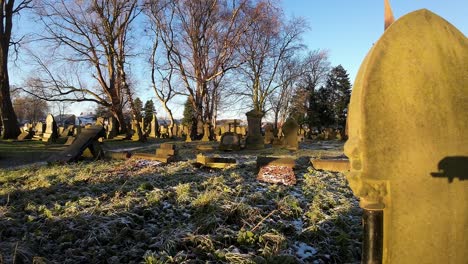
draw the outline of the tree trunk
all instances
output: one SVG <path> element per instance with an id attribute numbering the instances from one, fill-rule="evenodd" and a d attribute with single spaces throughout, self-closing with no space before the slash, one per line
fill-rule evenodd
<path id="1" fill-rule="evenodd" d="M 7 63 L 8 65 L 8 56 L 2 52 L 0 60 L 1 60 L 0 79 L 0 105 L 1 119 L 3 128 L 3 132 L 1 136 L 4 139 L 16 139 L 20 132 L 16 115 L 14 111 L 11 99 L 8 72 Z"/>
<path id="2" fill-rule="evenodd" d="M 16 115 L 13 108 L 10 96 L 9 85 L 2 81 L 1 88 L 0 101 L 1 107 L 1 118 L 3 128 L 2 139 L 16 139 L 20 132 Z"/>

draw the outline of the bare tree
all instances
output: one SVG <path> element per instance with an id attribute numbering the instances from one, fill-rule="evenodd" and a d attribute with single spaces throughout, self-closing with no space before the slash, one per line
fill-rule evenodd
<path id="1" fill-rule="evenodd" d="M 299 42 L 302 34 L 308 26 L 302 18 L 294 18 L 286 22 L 286 21 L 279 7 L 275 6 L 273 2 L 266 0 L 259 2 L 255 8 L 250 9 L 249 16 L 254 23 L 250 24 L 248 32 L 243 36 L 240 48 L 240 54 L 242 58 L 246 62 L 240 69 L 240 73 L 245 77 L 248 90 L 242 93 L 251 99 L 253 108 L 256 112 L 265 112 L 268 98 L 280 85 L 274 81 L 280 65 L 282 61 L 293 55 L 295 51 L 302 48 Z"/>
<path id="2" fill-rule="evenodd" d="M 18 95 L 13 98 L 13 106 L 18 119 L 18 120 L 32 123 L 45 119 L 48 113 L 49 107 L 47 101 L 38 98 L 30 95 Z"/>
<path id="3" fill-rule="evenodd" d="M 0 7 L 1 18 L 0 23 L 0 112 L 3 129 L 2 138 L 7 139 L 15 138 L 20 134 L 20 130 L 18 126 L 17 116 L 16 115 L 13 106 L 10 93 L 10 87 L 8 69 L 9 50 L 12 45 L 14 46 L 18 43 L 12 40 L 13 17 L 19 13 L 23 9 L 30 7 L 32 0 L 25 0 L 19 1 L 11 0 L 0 0 Z"/>
<path id="4" fill-rule="evenodd" d="M 46 60 L 35 55 L 33 56 L 41 68 L 41 78 L 37 80 L 34 94 L 41 98 L 51 101 L 93 102 L 108 108 L 119 123 L 121 132 L 126 132 L 123 110 L 125 100 L 129 101 L 132 112 L 137 113 L 133 105 L 132 95 L 126 71 L 126 60 L 129 56 L 128 41 L 131 25 L 139 13 L 138 8 L 138 0 L 93 0 L 85 1 L 43 0 L 37 10 L 40 19 L 48 33 L 40 39 L 53 48 L 49 52 L 55 60 L 63 63 L 57 66 L 66 69 L 74 67 L 75 72 L 62 73 L 53 68 Z M 79 70 L 81 66 L 93 72 L 91 76 L 95 83 L 87 83 Z M 141 129 L 138 124 L 137 133 L 141 134 Z"/>
<path id="5" fill-rule="evenodd" d="M 152 23 L 150 26 L 154 35 L 153 41 L 153 45 L 151 51 L 150 61 L 151 69 L 151 84 L 157 98 L 162 105 L 164 109 L 169 117 L 170 123 L 168 127 L 169 137 L 173 137 L 172 133 L 174 124 L 174 119 L 172 111 L 168 104 L 170 100 L 174 98 L 178 93 L 174 83 L 174 79 L 176 78 L 176 68 L 170 56 L 170 52 L 161 52 L 162 56 L 158 58 L 158 50 L 160 42 L 159 33 L 160 33 L 154 26 Z"/>
<path id="6" fill-rule="evenodd" d="M 301 61 L 296 57 L 289 57 L 280 62 L 276 76 L 276 81 L 275 82 L 279 87 L 272 92 L 268 98 L 268 100 L 274 115 L 274 128 L 277 132 L 279 122 L 283 123 L 288 114 L 292 98 L 298 81 L 301 76 L 302 72 Z"/>
<path id="7" fill-rule="evenodd" d="M 194 109 L 192 121 L 192 133 L 196 133 L 197 122 L 211 122 L 213 114 L 210 110 L 213 101 L 211 96 L 217 92 L 209 91 L 210 87 L 216 89 L 217 85 L 214 81 L 231 69 L 237 67 L 238 63 L 234 54 L 242 36 L 246 29 L 246 23 L 243 10 L 248 0 L 148 0 L 147 5 L 148 15 L 159 32 L 159 37 L 183 84 Z"/>
<path id="8" fill-rule="evenodd" d="M 302 73 L 301 78 L 298 85 L 303 92 L 307 99 L 305 100 L 306 104 L 306 113 L 308 117 L 309 121 L 309 126 L 312 127 L 313 120 L 314 114 L 317 110 L 314 104 L 316 95 L 316 90 L 325 83 L 325 81 L 330 69 L 330 63 L 328 59 L 328 52 L 324 50 L 315 50 L 309 52 L 304 60 L 303 65 L 303 69 Z"/>

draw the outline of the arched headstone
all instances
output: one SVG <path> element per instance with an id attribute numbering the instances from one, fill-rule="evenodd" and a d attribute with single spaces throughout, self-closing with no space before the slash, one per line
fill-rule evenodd
<path id="1" fill-rule="evenodd" d="M 468 40 L 462 33 L 444 19 L 427 10 L 419 10 L 402 17 L 391 25 L 370 51 L 361 66 L 353 88 L 349 110 L 349 138 L 345 146 L 345 152 L 351 163 L 351 171 L 347 177 L 353 192 L 360 197 L 360 206 L 364 208 L 366 223 L 380 222 L 383 234 L 378 241 L 364 239 L 363 243 L 371 248 L 381 243 L 383 250 L 372 258 L 383 263 L 465 263 L 468 259 L 468 188 L 467 171 L 463 169 L 468 160 Z"/>

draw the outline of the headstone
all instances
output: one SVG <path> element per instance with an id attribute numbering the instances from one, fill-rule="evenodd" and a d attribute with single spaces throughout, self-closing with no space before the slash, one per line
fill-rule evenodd
<path id="1" fill-rule="evenodd" d="M 241 146 L 240 145 L 240 139 L 238 134 L 233 132 L 227 132 L 222 135 L 221 140 L 219 145 L 219 149 L 222 150 L 240 150 Z"/>
<path id="2" fill-rule="evenodd" d="M 298 148 L 298 141 L 297 137 L 298 137 L 297 133 L 298 133 L 299 126 L 295 119 L 291 117 L 289 118 L 288 118 L 284 124 L 283 123 L 282 129 L 284 136 L 283 142 L 283 146 L 291 150 L 297 150 Z"/>
<path id="3" fill-rule="evenodd" d="M 160 130 L 160 137 L 163 138 L 167 138 L 168 136 L 168 130 L 166 126 L 165 125 L 161 125 L 159 126 Z"/>
<path id="4" fill-rule="evenodd" d="M 172 135 L 173 137 L 177 137 L 178 135 L 178 125 L 175 123 L 174 122 L 172 129 Z"/>
<path id="5" fill-rule="evenodd" d="M 109 117 L 108 120 L 106 130 L 106 138 L 108 139 L 112 139 L 117 136 L 118 132 L 118 128 L 116 120 L 114 117 Z"/>
<path id="6" fill-rule="evenodd" d="M 196 137 L 197 141 L 201 135 L 202 136 L 204 132 L 204 123 L 200 120 L 198 120 L 197 125 L 197 139 Z"/>
<path id="7" fill-rule="evenodd" d="M 405 15 L 392 24 L 372 47 L 360 68 L 352 92 L 349 110 L 348 127 L 349 138 L 345 145 L 345 154 L 350 158 L 351 170 L 346 177 L 355 195 L 360 198 L 360 205 L 364 210 L 364 232 L 363 249 L 378 249 L 363 254 L 363 263 L 468 263 L 468 174 L 465 167 L 468 162 L 468 80 L 467 76 L 468 40 L 461 32 L 448 22 L 430 11 L 423 9 Z"/>
<path id="8" fill-rule="evenodd" d="M 177 132 L 177 136 L 178 138 L 182 138 L 183 137 L 184 125 L 180 124 L 178 126 Z"/>
<path id="9" fill-rule="evenodd" d="M 150 132 L 149 137 L 154 138 L 158 138 L 159 136 L 159 128 L 158 121 L 156 116 L 153 112 L 152 119 L 150 126 Z"/>
<path id="10" fill-rule="evenodd" d="M 186 138 L 185 142 L 192 142 L 191 135 L 191 128 L 190 124 L 187 128 L 186 126 Z"/>
<path id="11" fill-rule="evenodd" d="M 263 116 L 263 112 L 253 110 L 246 113 L 248 124 L 248 135 L 246 139 L 246 148 L 249 149 L 263 149 L 264 147 L 264 141 L 263 137 L 261 133 L 261 120 Z"/>
<path id="12" fill-rule="evenodd" d="M 75 127 L 73 132 L 73 136 L 75 136 L 75 137 L 79 135 L 81 133 L 82 127 L 78 125 L 78 126 Z"/>
<path id="13" fill-rule="evenodd" d="M 46 129 L 44 133 L 43 134 L 42 141 L 45 142 L 49 142 L 47 143 L 54 142 L 57 138 L 58 137 L 57 130 L 57 126 L 53 116 L 50 114 L 48 114 L 46 118 Z"/>
<path id="14" fill-rule="evenodd" d="M 23 131 L 19 136 L 18 134 L 17 140 L 22 141 L 27 139 L 31 139 L 33 135 L 33 132 L 31 131 Z"/>
<path id="15" fill-rule="evenodd" d="M 63 138 L 67 137 L 71 134 L 72 134 L 74 127 L 74 125 L 70 125 L 68 126 L 64 129 L 63 130 L 60 134 L 60 137 L 64 137 Z"/>
<path id="16" fill-rule="evenodd" d="M 272 143 L 274 138 L 273 129 L 272 125 L 268 124 L 267 124 L 264 129 L 265 129 L 264 144 L 270 144 Z"/>
<path id="17" fill-rule="evenodd" d="M 206 142 L 207 142 L 211 139 L 209 139 L 210 135 L 210 125 L 207 123 L 206 122 L 203 126 L 204 131 L 203 133 L 203 137 L 201 141 Z"/>
<path id="18" fill-rule="evenodd" d="M 68 162 L 77 161 L 82 155 L 87 148 L 95 160 L 101 158 L 105 155 L 97 139 L 105 135 L 104 128 L 99 125 L 92 125 L 91 127 L 83 129 L 83 130 L 70 146 L 69 146 L 62 152 L 50 157 L 47 162 Z"/>
<path id="19" fill-rule="evenodd" d="M 35 135 L 40 136 L 42 136 L 45 130 L 46 125 L 41 122 L 38 122 L 35 126 L 34 131 L 35 129 Z"/>
<path id="20" fill-rule="evenodd" d="M 349 160 L 347 159 L 340 159 L 326 158 L 323 158 L 319 159 L 310 159 L 310 161 L 314 169 L 318 170 L 322 170 L 338 172 L 345 172 L 349 171 L 350 167 Z"/>
<path id="21" fill-rule="evenodd" d="M 152 160 L 159 161 L 165 163 L 171 162 L 175 160 L 176 151 L 175 146 L 174 144 L 166 143 L 162 143 L 158 149 L 156 149 L 156 154 L 144 153 L 134 153 L 131 158 L 142 159 Z"/>
<path id="22" fill-rule="evenodd" d="M 75 141 L 76 137 L 72 136 L 69 136 L 67 139 L 67 140 L 64 145 L 69 146 Z"/>
<path id="23" fill-rule="evenodd" d="M 196 157 L 196 162 L 201 165 L 206 167 L 223 169 L 236 164 L 236 160 L 231 158 L 213 157 L 209 157 L 205 156 L 202 154 L 198 154 Z"/>
<path id="24" fill-rule="evenodd" d="M 219 142 L 221 141 L 222 134 L 221 131 L 221 126 L 217 126 L 215 129 L 215 133 L 216 141 Z"/>
<path id="25" fill-rule="evenodd" d="M 132 119 L 132 128 L 131 126 L 133 133 L 131 139 L 133 141 L 140 141 L 140 136 L 137 130 L 137 124 L 139 121 L 134 119 L 133 121 Z"/>

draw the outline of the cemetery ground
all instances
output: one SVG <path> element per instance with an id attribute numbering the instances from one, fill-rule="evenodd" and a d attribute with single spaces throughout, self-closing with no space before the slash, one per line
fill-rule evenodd
<path id="1" fill-rule="evenodd" d="M 342 155 L 343 142 L 337 141 L 307 142 L 301 143 L 298 152 L 268 147 L 259 151 L 245 150 L 230 152 L 212 151 L 204 154 L 235 158 L 238 164 L 223 169 L 213 169 L 195 166 L 197 141 L 190 143 L 175 141 L 179 161 L 167 164 L 138 159 L 86 161 L 62 165 L 47 165 L 42 162 L 45 158 L 64 149 L 61 145 L 45 145 L 40 142 L 0 142 L 0 263 L 233 263 L 359 263 L 361 251 L 361 210 L 342 173 L 313 170 L 308 158 Z M 293 187 L 266 183 L 256 181 L 256 159 L 258 155 L 295 157 L 296 161 L 295 173 L 298 181 Z M 106 150 L 123 150 L 153 153 L 162 140 L 143 143 L 119 141 L 104 142 Z"/>

